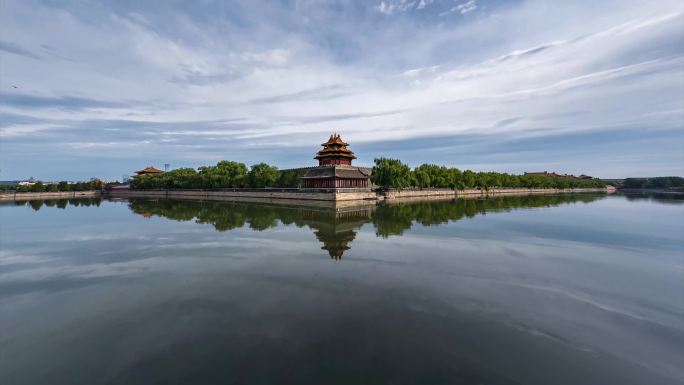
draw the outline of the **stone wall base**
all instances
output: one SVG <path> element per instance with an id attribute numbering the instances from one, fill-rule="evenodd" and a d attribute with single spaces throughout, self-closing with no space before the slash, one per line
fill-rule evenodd
<path id="1" fill-rule="evenodd" d="M 571 193 L 596 192 L 607 192 L 607 188 L 582 188 L 560 189 L 540 189 L 518 188 L 494 188 L 489 190 L 471 189 L 460 190 L 444 189 L 408 190 L 398 191 L 387 191 L 378 193 L 379 199 L 394 199 L 420 197 L 473 197 L 519 195 L 546 194 Z"/>
<path id="2" fill-rule="evenodd" d="M 338 190 L 333 192 L 295 191 L 232 191 L 210 190 L 121 190 L 109 192 L 108 196 L 115 198 L 167 198 L 172 199 L 219 200 L 259 201 L 272 200 L 313 201 L 331 202 L 391 200 L 409 198 L 444 198 L 497 196 L 514 195 L 549 194 L 568 193 L 599 192 L 606 192 L 606 188 L 558 189 L 520 189 L 491 189 L 487 190 L 471 189 L 462 190 L 440 189 L 412 190 L 376 192 L 372 191 L 351 191 L 347 192 Z"/>
<path id="3" fill-rule="evenodd" d="M 150 190 L 142 191 L 130 190 L 124 191 L 113 191 L 107 196 L 124 198 L 130 197 L 168 198 L 175 199 L 218 200 L 231 200 L 238 198 L 242 200 L 247 199 L 273 199 L 282 200 L 286 199 L 304 201 L 331 201 L 335 202 L 342 201 L 376 200 L 377 196 L 375 192 L 370 191 L 326 192 L 290 191 L 291 192 L 275 191 L 231 191 L 209 190 Z"/>
<path id="4" fill-rule="evenodd" d="M 106 193 L 106 196 L 116 198 L 127 198 L 132 197 L 207 200 L 233 200 L 248 201 L 281 200 L 330 202 L 392 200 L 410 198 L 458 198 L 517 195 L 600 192 L 610 192 L 604 188 L 547 189 L 532 189 L 519 188 L 515 189 L 491 189 L 487 190 L 471 189 L 462 190 L 440 189 L 412 190 L 375 192 L 371 191 L 351 191 L 347 192 L 338 190 L 333 192 L 284 191 L 231 191 L 209 190 L 117 190 Z M 102 196 L 100 191 L 78 191 L 76 192 L 50 192 L 0 193 L 0 201 L 11 201 L 53 199 L 90 198 Z"/>
<path id="5" fill-rule="evenodd" d="M 17 201 L 34 200 L 57 199 L 89 198 L 101 197 L 101 192 L 98 190 L 92 190 L 90 191 L 82 191 L 60 192 L 36 192 L 0 193 L 0 201 Z"/>

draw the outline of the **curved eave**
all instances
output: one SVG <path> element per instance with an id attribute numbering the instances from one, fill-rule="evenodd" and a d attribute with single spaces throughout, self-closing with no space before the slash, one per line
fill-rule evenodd
<path id="1" fill-rule="evenodd" d="M 325 154 L 323 155 L 318 155 L 313 159 L 321 160 L 319 159 L 330 158 L 340 158 L 357 159 L 357 157 L 353 155 L 332 154 Z"/>
<path id="2" fill-rule="evenodd" d="M 330 140 L 325 143 L 322 143 L 321 146 L 326 147 L 330 145 L 337 144 L 337 145 L 348 146 L 349 144 L 343 141 L 339 140 Z"/>
<path id="3" fill-rule="evenodd" d="M 321 146 L 323 147 L 327 147 L 335 145 L 344 146 L 349 146 L 349 144 L 344 142 L 330 142 L 326 143 L 322 143 Z"/>

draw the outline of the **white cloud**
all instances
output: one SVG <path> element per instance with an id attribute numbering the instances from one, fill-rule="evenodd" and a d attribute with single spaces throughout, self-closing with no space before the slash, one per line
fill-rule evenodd
<path id="1" fill-rule="evenodd" d="M 475 0 L 470 0 L 470 1 L 460 4 L 455 7 L 455 10 L 459 11 L 461 14 L 465 14 L 473 11 L 477 9 L 477 5 Z"/>
<path id="2" fill-rule="evenodd" d="M 394 11 L 395 9 L 395 5 L 389 2 L 388 2 L 383 1 L 375 7 L 377 11 L 386 15 L 391 15 Z"/>
<path id="3" fill-rule="evenodd" d="M 440 13 L 440 16 L 445 16 L 452 13 L 457 12 L 458 12 L 462 15 L 469 13 L 476 10 L 477 9 L 477 5 L 475 0 L 469 0 L 468 2 L 459 4 L 451 8 L 447 11 Z"/>
<path id="4" fill-rule="evenodd" d="M 597 128 L 646 126 L 666 130 L 682 124 L 683 48 L 679 25 L 684 22 L 681 3 L 636 3 L 614 7 L 602 2 L 586 6 L 564 1 L 552 15 L 545 6 L 533 2 L 492 10 L 481 7 L 476 23 L 459 17 L 449 24 L 437 15 L 444 2 L 384 0 L 366 14 L 342 13 L 335 7 L 306 8 L 307 23 L 301 24 L 301 14 L 288 9 L 265 12 L 251 2 L 244 3 L 245 20 L 263 20 L 255 24 L 196 20 L 181 12 L 172 20 L 142 9 L 122 14 L 102 6 L 101 12 L 80 17 L 77 12 L 10 0 L 1 15 L 4 39 L 29 56 L 2 52 L 1 75 L 25 94 L 58 100 L 65 95 L 100 102 L 106 105 L 72 108 L 46 104 L 37 105 L 0 103 L 0 114 L 32 118 L 30 122 L 2 119 L 2 137 L 22 141 L 22 146 L 4 145 L 0 161 L 19 159 L 21 150 L 60 154 L 78 145 L 80 155 L 120 157 L 119 143 L 127 146 L 130 156 L 144 158 L 154 153 L 206 159 L 240 155 L 247 148 L 270 148 L 274 163 L 296 161 L 282 158 L 280 147 L 314 148 L 330 130 L 341 131 L 352 143 L 372 143 L 392 139 L 416 139 L 459 134 L 524 136 L 593 131 Z M 452 8 L 463 15 L 478 8 L 476 1 L 469 1 Z M 386 14 L 429 8 L 422 12 L 407 12 L 401 17 L 379 17 L 375 12 Z M 19 92 L 3 87 L 2 94 Z M 305 163 L 310 157 L 307 151 L 300 162 Z"/>
<path id="5" fill-rule="evenodd" d="M 416 1 L 412 0 L 387 0 L 385 1 L 381 1 L 375 8 L 377 11 L 386 15 L 390 15 L 396 12 L 403 12 L 408 10 L 416 6 L 417 9 L 421 9 L 431 2 L 430 0 L 421 0 L 417 6 Z"/>
<path id="6" fill-rule="evenodd" d="M 287 64 L 291 56 L 291 51 L 284 49 L 274 49 L 263 52 L 256 53 L 248 52 L 241 54 L 241 55 L 246 61 L 261 65 L 272 66 L 283 66 Z"/>
<path id="7" fill-rule="evenodd" d="M 70 127 L 68 125 L 60 124 L 48 124 L 35 123 L 31 124 L 23 124 L 7 125 L 0 127 L 0 137 L 2 138 L 19 137 L 36 134 L 42 131 L 64 128 Z"/>
<path id="8" fill-rule="evenodd" d="M 425 8 L 434 2 L 434 0 L 420 0 L 420 1 L 416 7 L 416 9 L 423 9 Z"/>

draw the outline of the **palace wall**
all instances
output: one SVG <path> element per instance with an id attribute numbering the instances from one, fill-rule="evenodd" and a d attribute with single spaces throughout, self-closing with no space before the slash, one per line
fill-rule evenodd
<path id="1" fill-rule="evenodd" d="M 472 189 L 457 190 L 449 189 L 404 190 L 400 191 L 393 190 L 382 192 L 378 192 L 379 199 L 394 199 L 420 197 L 468 197 L 518 195 L 545 194 L 570 193 L 593 192 L 607 192 L 607 188 L 582 188 L 560 189 L 551 188 L 545 189 L 517 188 L 492 188 L 488 190 Z"/>
<path id="2" fill-rule="evenodd" d="M 324 190 L 277 190 L 261 189 L 243 190 L 237 189 L 231 190 L 129 190 L 111 191 L 107 196 L 125 198 L 129 197 L 209 200 L 229 200 L 252 201 L 277 200 L 310 201 L 320 201 L 327 202 L 391 200 L 410 198 L 444 198 L 498 196 L 594 192 L 608 192 L 605 188 L 546 189 L 507 188 L 485 190 L 473 189 L 460 190 L 444 189 L 435 189 L 392 191 L 373 191 L 362 189 L 332 189 L 328 191 Z"/>
<path id="3" fill-rule="evenodd" d="M 107 197 L 120 198 L 138 197 L 145 198 L 160 198 L 206 200 L 233 200 L 262 202 L 266 200 L 279 200 L 334 202 L 357 201 L 393 200 L 411 198 L 431 199 L 436 198 L 478 197 L 493 196 L 571 193 L 598 192 L 613 192 L 606 188 L 545 189 L 507 188 L 485 190 L 473 189 L 460 190 L 442 189 L 372 191 L 365 189 L 295 190 L 275 190 L 263 189 L 241 190 L 115 190 L 106 193 Z M 101 196 L 101 191 L 75 191 L 73 192 L 22 192 L 18 193 L 10 192 L 0 193 L 0 201 L 10 201 L 54 199 L 88 198 Z"/>
<path id="4" fill-rule="evenodd" d="M 358 189 L 349 189 L 350 191 L 342 191 L 338 190 L 322 191 L 293 190 L 289 191 L 264 189 L 262 190 L 249 190 L 245 191 L 237 190 L 154 190 L 140 191 L 136 190 L 120 191 L 112 191 L 108 196 L 117 197 L 140 197 L 161 198 L 184 199 L 213 200 L 230 200 L 231 198 L 274 199 L 282 200 L 282 199 L 318 201 L 337 201 L 360 200 L 377 200 L 376 193 L 369 190 Z"/>
<path id="5" fill-rule="evenodd" d="M 88 198 L 97 197 L 101 197 L 101 192 L 98 190 L 92 190 L 88 191 L 81 191 L 59 192 L 4 192 L 0 193 L 0 201 L 16 201 L 33 200 L 56 199 Z"/>

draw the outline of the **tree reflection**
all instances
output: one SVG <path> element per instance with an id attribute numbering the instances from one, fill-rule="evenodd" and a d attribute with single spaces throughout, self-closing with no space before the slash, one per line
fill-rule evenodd
<path id="1" fill-rule="evenodd" d="M 100 206 L 102 199 L 100 198 L 79 198 L 75 199 L 56 199 L 24 200 L 4 202 L 0 202 L 0 205 L 27 206 L 31 207 L 35 211 L 37 211 L 44 207 L 64 209 L 68 206 L 78 207 L 81 206 L 85 207 L 96 206 Z"/>
<path id="2" fill-rule="evenodd" d="M 684 194 L 679 193 L 657 192 L 643 192 L 633 193 L 632 192 L 623 194 L 625 198 L 629 201 L 639 201 L 644 200 L 667 204 L 684 204 Z"/>
<path id="3" fill-rule="evenodd" d="M 376 235 L 385 238 L 395 235 L 401 235 L 415 223 L 425 226 L 437 225 L 485 214 L 489 212 L 509 211 L 521 208 L 528 208 L 549 207 L 572 203 L 581 202 L 585 203 L 605 198 L 605 194 L 565 194 L 563 195 L 541 195 L 488 197 L 483 199 L 456 199 L 441 202 L 427 201 L 409 204 L 393 204 L 379 205 L 373 214 L 372 220 L 376 230 Z"/>
<path id="4" fill-rule="evenodd" d="M 565 195 L 543 195 L 496 197 L 484 199 L 457 199 L 445 201 L 426 201 L 415 203 L 395 203 L 337 209 L 319 209 L 249 203 L 137 199 L 131 199 L 128 204 L 132 212 L 146 217 L 157 216 L 180 221 L 193 221 L 203 224 L 212 224 L 217 231 L 227 231 L 238 228 L 247 227 L 256 231 L 262 231 L 276 227 L 281 223 L 288 225 L 293 224 L 299 227 L 308 226 L 332 259 L 339 260 L 350 246 L 361 226 L 372 222 L 377 236 L 385 238 L 401 235 L 415 224 L 430 226 L 443 224 L 492 212 L 509 211 L 520 208 L 550 207 L 565 204 L 580 202 L 585 203 L 604 198 L 605 194 L 567 194 Z"/>
<path id="5" fill-rule="evenodd" d="M 294 208 L 253 204 L 247 203 L 168 200 L 130 199 L 129 208 L 135 213 L 147 217 L 156 216 L 163 217 L 179 221 L 189 221 L 193 220 L 197 223 L 213 225 L 217 231 L 226 231 L 246 226 L 257 231 L 261 231 L 278 226 L 278 221 L 284 224 L 290 224 L 294 223 L 299 227 L 304 225 L 301 221 L 301 214 Z"/>
<path id="6" fill-rule="evenodd" d="M 29 201 L 29 206 L 35 211 L 39 211 L 42 206 L 44 202 L 41 200 L 32 200 L 34 201 Z"/>
<path id="7" fill-rule="evenodd" d="M 458 199 L 435 201 L 422 201 L 407 203 L 392 200 L 388 203 L 333 209 L 266 204 L 136 198 L 128 200 L 128 207 L 133 213 L 149 218 L 155 216 L 180 221 L 194 221 L 200 224 L 209 224 L 219 231 L 226 231 L 246 227 L 256 231 L 264 231 L 282 224 L 309 227 L 332 259 L 339 260 L 350 247 L 359 229 L 366 223 L 371 223 L 375 229 L 376 236 L 384 238 L 401 235 L 415 225 L 430 226 L 444 224 L 492 212 L 507 211 L 524 208 L 549 207 L 580 202 L 585 203 L 605 198 L 606 194 L 565 194 L 561 195 L 540 195 L 497 197 L 482 199 Z M 102 200 L 98 198 L 20 201 L 0 203 L 6 205 L 27 205 L 36 211 L 44 207 L 64 209 L 68 206 L 75 207 L 99 206 Z M 676 203 L 684 203 L 684 198 L 669 194 L 661 195 L 626 195 L 629 200 L 646 199 Z"/>

